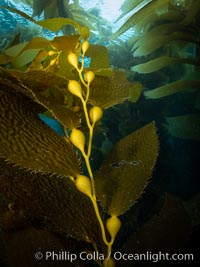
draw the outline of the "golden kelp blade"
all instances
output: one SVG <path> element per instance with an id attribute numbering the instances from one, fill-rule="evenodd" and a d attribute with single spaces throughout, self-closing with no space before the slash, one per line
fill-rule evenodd
<path id="1" fill-rule="evenodd" d="M 155 123 L 151 123 L 134 132 L 118 142 L 111 153 L 108 159 L 103 164 L 100 169 L 96 174 L 96 178 L 95 182 L 97 195 L 106 211 L 110 214 L 120 215 L 126 212 L 135 202 L 141 195 L 148 183 L 148 181 L 151 176 L 158 154 L 159 145 L 156 130 Z"/>
<path id="2" fill-rule="evenodd" d="M 41 63 L 40 61 L 44 61 L 45 59 L 49 59 L 48 56 L 48 50 L 53 48 L 63 52 L 70 53 L 68 52 L 74 51 L 79 43 L 80 36 L 78 35 L 70 35 L 68 36 L 61 36 L 55 37 L 52 41 L 41 37 L 36 37 L 29 41 L 24 43 L 15 45 L 5 50 L 5 55 L 8 56 L 8 61 L 5 63 L 10 62 L 14 68 L 20 67 L 24 66 L 27 70 L 27 64 L 31 63 L 34 60 L 38 59 L 37 57 L 39 53 L 43 53 L 43 58 L 41 58 L 38 63 L 42 67 Z"/>
<path id="3" fill-rule="evenodd" d="M 36 172 L 48 173 L 52 174 L 55 173 L 61 176 L 66 176 L 70 175 L 74 176 L 80 172 L 79 167 L 79 163 L 75 153 L 69 143 L 59 136 L 39 119 L 36 113 L 33 112 L 31 107 L 34 107 L 34 103 L 24 96 L 19 93 L 12 93 L 11 89 L 4 86 L 3 87 L 6 91 L 0 91 L 0 147 L 0 156 L 17 165 Z"/>
<path id="4" fill-rule="evenodd" d="M 129 89 L 132 88 L 133 84 L 127 81 L 127 80 L 123 72 L 117 71 L 113 71 L 111 77 L 96 76 L 94 80 L 91 85 L 91 90 L 89 98 L 89 101 L 94 105 L 100 106 L 102 108 L 107 108 L 115 105 L 122 102 L 130 97 L 129 94 Z"/>
<path id="5" fill-rule="evenodd" d="M 86 56 L 91 58 L 90 68 L 99 69 L 106 69 L 110 68 L 110 63 L 108 51 L 106 47 L 98 45 L 90 45 L 90 46 L 87 52 L 86 51 Z"/>
<path id="6" fill-rule="evenodd" d="M 15 58 L 11 61 L 12 65 L 13 68 L 17 69 L 19 68 L 20 70 L 22 66 L 24 70 L 28 67 L 26 66 L 31 63 L 37 56 L 40 51 L 40 49 L 30 49 L 26 51 L 25 51 L 21 54 Z"/>
<path id="7" fill-rule="evenodd" d="M 180 116 L 172 117 L 166 117 L 166 119 L 167 125 L 164 126 L 168 129 L 168 133 L 175 137 L 185 139 L 200 140 L 200 115 L 198 114 L 189 114 Z"/>
<path id="8" fill-rule="evenodd" d="M 80 37 L 79 35 L 69 35 L 65 36 L 59 36 L 55 37 L 51 42 L 51 45 L 55 48 L 59 50 L 65 52 L 69 52 L 67 53 L 74 51 L 79 43 Z"/>
<path id="9" fill-rule="evenodd" d="M 141 46 L 137 47 L 137 49 L 133 52 L 133 56 L 136 57 L 146 56 L 151 53 L 155 51 L 161 47 L 166 43 L 168 42 L 171 37 L 165 35 L 161 36 L 156 36 L 155 38 L 147 40 L 149 41 L 144 43 Z"/>
<path id="10" fill-rule="evenodd" d="M 15 57 L 25 51 L 31 49 L 42 49 L 50 45 L 51 41 L 48 40 L 42 37 L 36 37 L 34 38 L 28 42 L 27 42 L 20 44 L 15 45 L 7 49 L 6 49 L 5 53 L 8 55 Z"/>
<path id="11" fill-rule="evenodd" d="M 5 50 L 5 54 L 11 57 L 15 57 L 22 52 L 24 48 L 28 45 L 28 42 L 23 42 L 25 43 L 20 43 L 8 48 L 8 49 Z"/>
<path id="12" fill-rule="evenodd" d="M 144 93 L 145 97 L 148 98 L 155 99 L 171 95 L 175 93 L 180 92 L 185 90 L 198 89 L 200 85 L 200 81 L 196 80 L 179 80 L 174 82 L 173 82 L 157 88 L 152 90 L 146 91 Z"/>
<path id="13" fill-rule="evenodd" d="M 160 70 L 160 69 L 165 67 L 169 65 L 181 63 L 183 64 L 187 64 L 200 65 L 200 63 L 197 61 L 192 59 L 182 58 L 178 58 L 163 56 L 156 58 L 145 63 L 137 65 L 131 68 L 132 70 L 137 72 L 140 73 L 149 73 Z"/>
<path id="14" fill-rule="evenodd" d="M 37 37 L 33 38 L 28 42 L 27 42 L 20 44 L 15 45 L 7 49 L 6 49 L 5 53 L 8 55 L 15 57 L 25 51 L 32 49 L 43 49 L 48 47 L 49 46 L 53 46 L 53 47 L 62 51 L 69 52 L 73 51 L 76 47 L 80 37 L 79 35 L 69 35 L 67 36 L 60 36 L 56 37 L 52 40 L 49 40 L 45 38 L 41 37 Z"/>

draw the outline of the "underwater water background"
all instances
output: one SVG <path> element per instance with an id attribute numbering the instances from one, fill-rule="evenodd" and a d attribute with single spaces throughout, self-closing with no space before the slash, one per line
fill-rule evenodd
<path id="1" fill-rule="evenodd" d="M 116 250 L 120 250 L 137 227 L 144 222 L 148 222 L 149 218 L 157 213 L 164 200 L 164 195 L 167 195 L 169 208 L 170 212 L 163 215 L 163 217 L 167 216 L 172 217 L 172 223 L 167 221 L 172 229 L 168 234 L 176 237 L 177 228 L 185 228 L 186 236 L 184 252 L 193 252 L 195 255 L 200 253 L 199 247 L 196 247 L 195 243 L 200 235 L 200 194 L 199 163 L 200 139 L 184 138 L 173 136 L 169 131 L 167 118 L 190 114 L 198 115 L 199 111 L 194 105 L 194 100 L 197 95 L 190 94 L 184 92 L 168 96 L 164 98 L 152 99 L 148 99 L 142 94 L 136 103 L 127 102 L 117 105 L 105 111 L 102 121 L 106 131 L 94 137 L 94 150 L 91 159 L 94 170 L 97 170 L 113 147 L 120 139 L 150 122 L 155 121 L 160 144 L 159 155 L 151 180 L 142 197 L 124 216 L 122 220 L 125 226 L 123 230 L 117 238 Z M 83 0 L 78 2 L 82 7 L 91 12 L 96 12 L 97 15 L 106 20 L 107 26 L 105 34 L 102 39 L 97 36 L 90 39 L 90 43 L 104 45 L 108 48 L 110 59 L 110 63 L 112 67 L 123 71 L 130 82 L 139 82 L 144 86 L 144 91 L 155 88 L 160 85 L 160 79 L 164 86 L 169 82 L 174 81 L 181 76 L 184 70 L 181 66 L 175 66 L 171 69 L 166 68 L 160 76 L 157 76 L 152 73 L 146 75 L 138 73 L 132 71 L 130 62 L 140 61 L 140 59 L 134 57 L 132 52 L 128 46 L 128 42 L 134 33 L 134 28 L 131 29 L 116 41 L 111 41 L 109 37 L 120 28 L 125 19 L 115 23 L 116 19 L 121 15 L 120 7 L 123 1 L 102 0 L 90 1 Z M 23 18 L 5 9 L 0 9 L 0 52 L 4 50 L 16 34 L 21 31 L 21 40 L 29 40 L 33 36 L 43 36 L 50 39 L 54 38 L 55 34 L 47 30 L 44 30 Z M 15 3 L 15 1 L 7 0 L 0 0 L 0 5 L 5 6 L 11 6 L 21 10 L 30 16 L 32 15 L 32 11 L 30 7 L 22 2 Z M 49 118 L 42 114 L 37 114 L 41 119 L 60 135 L 64 135 L 63 129 L 58 121 Z M 196 51 L 192 45 L 187 52 L 192 58 Z M 174 219 L 176 212 L 176 205 L 179 213 L 179 207 L 185 206 L 184 212 L 180 207 L 179 219 Z M 188 226 L 190 215 L 195 217 L 193 227 Z M 153 238 L 149 232 L 152 228 L 148 225 L 144 230 Z M 134 241 L 131 246 L 135 245 L 136 250 L 140 251 L 140 246 Z M 170 242 L 175 241 L 173 238 L 165 241 L 171 246 Z M 62 31 L 58 31 L 55 36 L 63 35 Z M 144 241 L 148 249 L 148 241 L 145 236 Z M 194 263 L 189 263 L 188 266 L 199 266 Z M 41 224 L 36 222 L 36 225 L 40 230 Z M 158 235 L 163 235 L 157 227 Z M 167 239 L 168 229 L 166 226 L 167 231 L 164 235 Z M 3 253 L 3 248 L 0 252 L 0 260 Z M 131 263 L 127 263 L 127 266 L 136 266 Z M 186 227 L 182 221 L 182 217 L 186 222 Z M 88 266 L 97 266 L 90 262 Z M 43 19 L 42 13 L 39 19 Z M 200 125 L 194 125 L 199 129 Z M 181 246 L 177 241 L 177 247 Z M 189 215 L 185 215 L 187 210 Z M 170 266 L 161 264 L 160 266 Z M 183 128 L 182 131 L 188 131 Z M 124 41 L 123 45 L 120 43 Z"/>

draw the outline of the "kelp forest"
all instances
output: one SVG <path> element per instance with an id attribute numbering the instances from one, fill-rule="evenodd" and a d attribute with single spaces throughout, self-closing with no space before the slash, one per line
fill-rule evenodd
<path id="1" fill-rule="evenodd" d="M 198 173 L 198 152 L 200 148 L 200 0 L 125 0 L 120 7 L 120 16 L 112 23 L 103 17 L 98 7 L 87 9 L 77 0 L 19 0 L 8 1 L 0 0 L 1 37 L 0 42 L 0 264 L 4 267 L 61 266 L 90 267 L 155 266 L 161 267 L 170 266 L 198 266 L 199 259 L 198 236 L 200 232 L 200 183 Z M 113 28 L 121 22 L 119 28 Z"/>

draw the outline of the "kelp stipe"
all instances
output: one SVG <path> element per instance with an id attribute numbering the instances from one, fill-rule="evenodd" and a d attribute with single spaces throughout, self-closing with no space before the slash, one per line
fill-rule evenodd
<path id="1" fill-rule="evenodd" d="M 75 184 L 78 190 L 87 195 L 90 199 L 94 207 L 95 212 L 101 228 L 102 236 L 103 241 L 107 247 L 107 252 L 105 261 L 103 263 L 104 266 L 109 266 L 110 257 L 112 249 L 112 245 L 114 242 L 116 235 L 120 228 L 121 223 L 119 219 L 115 216 L 111 214 L 111 217 L 107 221 L 107 225 L 106 227 L 110 235 L 110 241 L 106 236 L 106 232 L 103 221 L 101 217 L 97 202 L 94 179 L 90 163 L 93 134 L 95 123 L 101 119 L 103 112 L 101 108 L 97 106 L 92 107 L 89 111 L 87 106 L 91 88 L 90 87 L 91 82 L 94 80 L 95 76 L 94 72 L 90 71 L 86 72 L 84 70 L 84 58 L 85 54 L 89 47 L 88 41 L 87 40 L 83 42 L 81 48 L 82 54 L 81 56 L 82 60 L 80 69 L 78 66 L 78 59 L 75 53 L 70 53 L 68 56 L 68 60 L 71 65 L 75 68 L 79 75 L 80 83 L 74 80 L 73 81 L 69 81 L 68 88 L 71 93 L 76 96 L 81 100 L 89 133 L 89 138 L 87 151 L 85 153 L 85 140 L 84 133 L 81 131 L 73 128 L 70 137 L 71 143 L 80 150 L 85 160 L 87 168 L 90 178 L 82 175 L 77 175 L 75 180 Z M 81 83 L 86 89 L 85 96 L 84 96 L 81 88 Z"/>
<path id="2" fill-rule="evenodd" d="M 2 66 L 0 70 L 1 75 L 0 79 L 1 87 L 0 109 L 1 113 L 0 122 L 0 157 L 9 162 L 27 171 L 27 177 L 32 175 L 45 181 L 43 191 L 48 192 L 50 185 L 55 183 L 56 192 L 52 197 L 55 207 L 62 205 L 59 201 L 61 194 L 64 203 L 65 213 L 59 214 L 55 213 L 55 209 L 49 214 L 45 209 L 46 201 L 40 215 L 57 230 L 66 233 L 75 239 L 87 242 L 91 249 L 104 253 L 104 259 L 97 262 L 101 266 L 116 266 L 110 254 L 117 234 L 123 226 L 119 217 L 129 209 L 142 194 L 150 179 L 158 154 L 158 141 L 155 124 L 151 123 L 125 137 L 116 144 L 108 157 L 94 176 L 90 159 L 95 126 L 101 120 L 105 109 L 122 102 L 130 97 L 130 91 L 138 90 L 138 84 L 128 82 L 123 72 L 110 69 L 107 49 L 102 46 L 90 45 L 88 41 L 89 29 L 80 25 L 69 19 L 59 18 L 36 22 L 25 14 L 15 10 L 19 14 L 44 27 L 56 31 L 65 24 L 69 24 L 75 27 L 80 34 L 56 37 L 52 40 L 48 40 L 42 37 L 36 37 L 26 43 L 15 45 L 5 50 L 5 54 L 1 56 Z M 39 119 L 38 113 L 42 113 L 59 121 L 66 135 L 62 138 Z M 91 57 L 91 63 L 89 67 L 84 66 L 85 56 Z M 107 214 L 107 219 L 105 220 L 97 201 L 99 201 Z M 84 162 L 87 168 L 88 177 L 83 170 Z"/>

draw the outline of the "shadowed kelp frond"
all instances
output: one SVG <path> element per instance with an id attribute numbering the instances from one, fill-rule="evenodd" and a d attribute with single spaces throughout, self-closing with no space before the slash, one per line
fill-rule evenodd
<path id="1" fill-rule="evenodd" d="M 0 148 L 0 156 L 17 165 L 35 172 L 50 173 L 50 174 L 54 173 L 61 176 L 76 175 L 80 172 L 78 159 L 77 159 L 76 155 L 69 142 L 59 136 L 44 123 L 39 118 L 35 112 L 30 109 L 33 104 L 32 101 L 19 93 L 13 93 L 10 88 L 3 86 L 4 90 L 0 92 L 1 95 L 0 100 L 1 117 L 0 118 Z"/>

